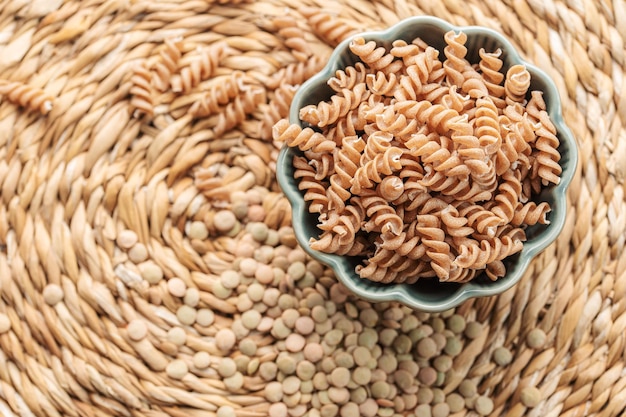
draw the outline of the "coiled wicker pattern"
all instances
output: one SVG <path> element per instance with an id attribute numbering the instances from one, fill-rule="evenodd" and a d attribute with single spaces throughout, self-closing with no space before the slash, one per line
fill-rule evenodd
<path id="1" fill-rule="evenodd" d="M 337 42 L 360 29 L 382 29 L 410 15 L 431 14 L 458 25 L 479 24 L 500 31 L 511 40 L 526 59 L 542 68 L 555 80 L 561 92 L 565 120 L 579 141 L 579 169 L 569 192 L 569 218 L 559 240 L 533 261 L 519 285 L 500 296 L 467 301 L 455 313 L 481 326 L 472 339 L 466 338 L 440 390 L 454 394 L 463 380 L 471 380 L 480 395 L 493 401 L 492 416 L 622 416 L 626 399 L 626 253 L 624 249 L 626 224 L 626 79 L 626 4 L 621 0 L 594 1 L 434 0 L 363 1 L 260 0 L 255 2 L 195 0 L 67 0 L 32 1 L 0 0 L 0 79 L 38 89 L 55 99 L 48 115 L 31 112 L 0 96 L 0 414 L 4 416 L 260 417 L 269 415 L 268 383 L 249 365 L 239 381 L 223 377 L 216 371 L 224 358 L 241 356 L 238 345 L 228 346 L 229 328 L 241 339 L 244 304 L 221 292 L 220 275 L 238 266 L 252 243 L 238 240 L 245 234 L 245 222 L 226 233 L 220 231 L 219 214 L 233 192 L 250 196 L 249 217 L 265 224 L 285 244 L 295 248 L 287 202 L 276 186 L 273 169 L 278 150 L 271 140 L 264 112 L 289 67 L 309 76 L 282 36 L 264 29 L 267 16 L 294 16 L 312 54 L 312 68 L 318 68 Z M 158 64 L 164 41 L 179 38 L 182 52 L 190 55 L 220 41 L 234 51 L 221 57 L 213 74 L 224 76 L 240 70 L 266 90 L 265 100 L 232 128 L 215 115 L 205 118 L 192 116 L 186 109 L 203 98 L 211 80 L 200 80 L 187 91 L 154 90 L 152 118 L 132 118 L 133 68 Z M 336 310 L 354 324 L 371 305 L 344 294 L 330 273 L 318 268 L 319 285 L 302 290 L 286 272 L 279 282 L 266 284 L 307 302 L 337 300 Z M 274 314 L 266 310 L 257 329 L 245 336 L 257 344 L 256 365 L 274 360 L 286 345 L 264 327 Z M 164 281 L 178 277 L 190 291 L 186 302 L 197 310 L 196 322 L 189 321 L 189 308 Z M 379 398 L 374 404 L 392 415 L 412 415 L 389 399 Z M 386 319 L 376 323 L 376 332 L 404 331 L 397 320 Z M 511 351 L 511 362 L 503 366 L 492 359 L 499 347 Z M 313 407 L 303 393 L 293 415 Z M 470 402 L 453 416 L 477 415 Z M 545 344 L 531 338 L 538 328 L 546 334 Z M 439 317 L 414 313 L 422 323 Z M 302 304 L 299 314 L 308 315 L 313 304 Z M 528 388 L 535 387 L 540 395 L 529 401 Z M 385 309 L 411 315 L 394 304 Z"/>

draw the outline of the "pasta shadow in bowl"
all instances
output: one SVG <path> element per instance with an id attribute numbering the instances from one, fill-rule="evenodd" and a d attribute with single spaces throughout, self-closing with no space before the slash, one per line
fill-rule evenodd
<path id="1" fill-rule="evenodd" d="M 565 224 L 567 204 L 566 193 L 574 175 L 578 157 L 576 143 L 572 134 L 563 121 L 558 91 L 553 81 L 540 69 L 522 60 L 510 42 L 500 34 L 492 30 L 476 26 L 457 27 L 437 18 L 421 16 L 406 19 L 385 31 L 367 32 L 357 35 L 367 42 L 373 40 L 379 45 L 389 49 L 395 40 L 403 40 L 410 44 L 414 39 L 419 38 L 439 51 L 439 56 L 443 56 L 446 43 L 443 36 L 450 31 L 466 33 L 467 61 L 477 64 L 481 47 L 488 51 L 501 50 L 502 74 L 515 65 L 524 65 L 531 77 L 529 91 L 537 90 L 542 92 L 547 112 L 555 128 L 560 156 L 559 164 L 562 170 L 558 184 L 546 186 L 531 197 L 536 203 L 547 202 L 552 210 L 547 215 L 550 224 L 532 224 L 525 229 L 526 238 L 520 251 L 501 260 L 507 270 L 503 277 L 493 280 L 488 278 L 484 272 L 465 283 L 442 282 L 436 278 L 421 278 L 412 283 L 381 283 L 362 278 L 354 269 L 364 261 L 362 257 L 340 255 L 318 251 L 310 248 L 310 240 L 320 238 L 319 213 L 310 213 L 302 191 L 298 188 L 300 180 L 295 177 L 294 157 L 303 155 L 302 150 L 284 145 L 277 160 L 277 178 L 280 186 L 292 206 L 293 226 L 297 241 L 310 256 L 332 268 L 339 280 L 354 294 L 368 301 L 377 302 L 396 301 L 415 309 L 427 312 L 441 312 L 457 306 L 469 298 L 498 295 L 515 285 L 521 278 L 532 260 L 557 238 Z M 332 54 L 326 67 L 302 85 L 295 95 L 290 108 L 289 122 L 303 129 L 308 128 L 319 131 L 317 127 L 300 119 L 300 111 L 303 107 L 327 101 L 336 93 L 328 84 L 328 80 L 335 76 L 337 71 L 354 65 L 360 59 L 349 49 L 354 36 L 340 44 Z"/>

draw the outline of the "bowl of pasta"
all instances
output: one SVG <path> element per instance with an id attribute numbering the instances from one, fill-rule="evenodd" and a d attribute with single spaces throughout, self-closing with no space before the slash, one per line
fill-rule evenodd
<path id="1" fill-rule="evenodd" d="M 273 139 L 284 143 L 277 162 L 277 181 L 292 205 L 294 231 L 299 243 L 309 255 L 332 268 L 338 279 L 355 295 L 373 302 L 396 301 L 420 311 L 439 312 L 455 307 L 470 298 L 497 295 L 517 284 L 533 259 L 557 238 L 566 220 L 566 191 L 573 177 L 577 161 L 576 141 L 562 119 L 558 90 L 552 80 L 538 68 L 522 60 L 510 42 L 496 31 L 476 26 L 457 27 L 434 17 L 411 17 L 386 30 L 359 34 L 346 39 L 334 50 L 326 67 L 302 85 L 293 98 L 288 119 L 280 120 L 273 128 Z"/>

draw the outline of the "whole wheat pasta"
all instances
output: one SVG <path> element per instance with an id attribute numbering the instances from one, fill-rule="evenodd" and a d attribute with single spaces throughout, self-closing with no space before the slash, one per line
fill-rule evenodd
<path id="1" fill-rule="evenodd" d="M 30 110 L 37 111 L 44 115 L 50 112 L 52 109 L 54 98 L 41 89 L 16 81 L 12 82 L 5 80 L 0 80 L 0 96 L 4 96 L 9 101 Z"/>
<path id="2" fill-rule="evenodd" d="M 159 53 L 160 60 L 155 65 L 153 69 L 154 73 L 153 82 L 158 90 L 162 91 L 166 91 L 170 86 L 172 76 L 178 69 L 178 62 L 182 55 L 182 42 L 179 40 L 166 39 L 164 45 L 166 46 Z"/>
<path id="3" fill-rule="evenodd" d="M 130 104 L 132 109 L 134 109 L 133 114 L 134 117 L 139 117 L 142 115 L 152 116 L 154 111 L 153 97 L 152 84 L 151 86 L 152 74 L 144 62 L 134 67 L 131 79 L 132 86 L 130 90 L 131 96 Z"/>
<path id="4" fill-rule="evenodd" d="M 494 281 L 506 273 L 505 260 L 522 250 L 526 227 L 549 223 L 550 204 L 537 200 L 543 186 L 558 182 L 560 171 L 557 132 L 550 120 L 541 93 L 529 91 L 530 75 L 524 66 L 514 66 L 503 73 L 500 52 L 479 51 L 480 62 L 471 64 L 467 61 L 466 34 L 449 32 L 445 36 L 444 61 L 440 60 L 439 52 L 419 39 L 409 42 L 396 40 L 388 48 L 356 36 L 348 47 L 360 59 L 353 65 L 336 72 L 327 82 L 334 92 L 328 100 L 301 108 L 299 114 L 306 127 L 280 120 L 273 127 L 273 138 L 298 149 L 304 154 L 294 158 L 294 168 L 310 212 L 318 214 L 320 236 L 310 240 L 311 248 L 325 252 L 357 257 L 362 260 L 355 270 L 362 278 L 382 283 L 414 282 L 424 278 L 453 282 L 467 282 L 481 275 Z"/>

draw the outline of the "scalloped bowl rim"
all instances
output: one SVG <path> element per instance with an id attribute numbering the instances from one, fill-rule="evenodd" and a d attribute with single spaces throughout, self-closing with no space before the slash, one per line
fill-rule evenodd
<path id="1" fill-rule="evenodd" d="M 300 86 L 293 99 L 289 115 L 290 123 L 302 124 L 299 118 L 299 105 L 312 87 L 324 84 L 340 67 L 341 56 L 348 51 L 348 45 L 355 36 L 361 36 L 367 39 L 389 40 L 402 38 L 402 34 L 410 25 L 429 25 L 437 27 L 444 33 L 451 30 L 465 32 L 469 37 L 479 35 L 491 38 L 505 51 L 511 62 L 525 65 L 534 79 L 538 76 L 545 85 L 544 92 L 551 102 L 549 113 L 561 140 L 569 150 L 568 154 L 569 162 L 561 165 L 563 169 L 560 183 L 552 188 L 550 192 L 554 199 L 549 225 L 534 239 L 525 243 L 522 251 L 516 263 L 515 271 L 488 285 L 477 285 L 473 282 L 463 284 L 447 298 L 431 302 L 415 299 L 408 291 L 409 286 L 419 284 L 389 284 L 379 288 L 374 292 L 364 288 L 351 263 L 343 256 L 323 253 L 310 248 L 307 235 L 304 229 L 304 220 L 309 214 L 300 190 L 294 187 L 282 168 L 291 163 L 290 159 L 295 151 L 285 146 L 280 151 L 276 167 L 279 185 L 291 204 L 294 233 L 299 244 L 311 257 L 332 268 L 339 280 L 354 294 L 368 301 L 379 302 L 397 301 L 414 309 L 429 312 L 441 312 L 455 307 L 470 298 L 497 295 L 509 289 L 519 281 L 527 269 L 532 259 L 555 241 L 565 224 L 567 207 L 566 192 L 573 178 L 578 160 L 576 141 L 562 118 L 561 101 L 554 81 L 541 69 L 523 60 L 511 43 L 501 34 L 491 29 L 478 26 L 456 26 L 438 18 L 427 16 L 414 16 L 406 19 L 385 30 L 362 32 L 342 41 L 334 50 L 324 68 Z"/>

